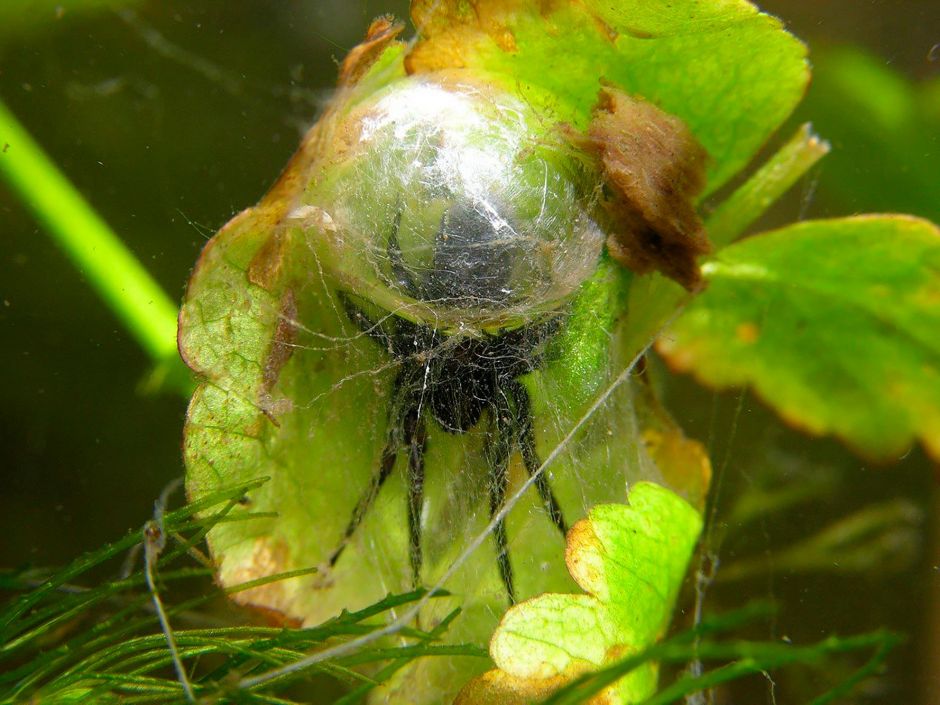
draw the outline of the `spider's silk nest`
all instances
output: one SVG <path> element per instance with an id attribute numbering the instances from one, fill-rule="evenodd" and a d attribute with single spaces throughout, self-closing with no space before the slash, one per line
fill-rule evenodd
<path id="1" fill-rule="evenodd" d="M 394 305 L 385 307 L 434 326 L 493 328 L 522 323 L 564 302 L 596 268 L 605 237 L 590 216 L 596 176 L 572 155 L 559 130 L 545 126 L 520 100 L 452 72 L 407 78 L 371 96 L 348 111 L 336 111 L 330 128 L 331 140 L 299 206 L 319 208 L 332 225 L 327 238 L 314 236 L 321 257 L 352 293 L 369 292 L 364 298 L 375 301 L 378 290 Z"/>

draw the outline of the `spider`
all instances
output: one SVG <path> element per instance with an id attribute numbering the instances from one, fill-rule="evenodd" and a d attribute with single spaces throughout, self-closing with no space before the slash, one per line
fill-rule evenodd
<path id="1" fill-rule="evenodd" d="M 463 434 L 485 421 L 488 425 L 484 455 L 488 470 L 489 508 L 491 516 L 503 506 L 508 486 L 510 456 L 518 449 L 526 471 L 533 476 L 541 465 L 537 452 L 529 394 L 520 378 L 542 366 L 546 345 L 562 324 L 558 313 L 521 327 L 475 337 L 450 333 L 391 314 L 380 324 L 372 320 L 348 294 L 339 294 L 349 319 L 398 361 L 399 367 L 392 387 L 387 436 L 378 466 L 354 509 L 340 543 L 328 561 L 334 566 L 393 470 L 400 453 L 407 456 L 407 510 L 412 581 L 417 585 L 422 565 L 420 517 L 425 475 L 424 458 L 428 443 L 427 424 L 433 422 L 448 433 Z M 387 246 L 394 284 L 418 299 L 462 307 L 483 303 L 502 307 L 511 303 L 512 252 L 499 231 L 504 228 L 477 205 L 458 202 L 445 213 L 434 241 L 433 265 L 416 278 L 405 264 L 398 240 L 401 212 L 395 218 Z M 510 603 L 516 601 L 504 519 L 499 521 L 494 528 L 499 573 Z M 546 475 L 538 474 L 534 483 L 549 517 L 564 537 L 569 529 Z"/>

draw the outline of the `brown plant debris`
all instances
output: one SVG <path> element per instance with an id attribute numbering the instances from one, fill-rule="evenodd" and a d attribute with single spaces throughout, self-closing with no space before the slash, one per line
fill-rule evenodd
<path id="1" fill-rule="evenodd" d="M 348 86 L 356 84 L 387 47 L 404 30 L 404 24 L 394 20 L 392 16 L 387 15 L 375 19 L 370 26 L 363 42 L 354 47 L 345 58 L 340 66 L 339 77 L 339 86 Z"/>
<path id="2" fill-rule="evenodd" d="M 608 250 L 614 259 L 635 272 L 643 273 L 656 269 L 693 291 L 701 286 L 701 275 L 697 259 L 711 250 L 702 222 L 695 209 L 693 198 L 704 189 L 707 154 L 682 121 L 644 100 L 632 97 L 610 85 L 601 88 L 584 145 L 599 161 L 605 187 L 603 206 L 610 217 L 612 231 L 607 240 Z"/>

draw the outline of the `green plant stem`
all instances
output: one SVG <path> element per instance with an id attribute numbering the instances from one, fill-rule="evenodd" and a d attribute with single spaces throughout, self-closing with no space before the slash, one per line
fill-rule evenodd
<path id="1" fill-rule="evenodd" d="M 726 200 L 719 205 L 707 220 L 706 228 L 716 251 L 729 244 L 739 236 L 817 162 L 830 150 L 829 144 L 814 134 L 809 123 L 804 123 L 797 131 L 795 135 Z"/>
<path id="2" fill-rule="evenodd" d="M 20 197 L 157 365 L 163 365 L 178 358 L 176 344 L 177 308 L 136 258 L 53 163 L 0 100 L 0 174 Z"/>

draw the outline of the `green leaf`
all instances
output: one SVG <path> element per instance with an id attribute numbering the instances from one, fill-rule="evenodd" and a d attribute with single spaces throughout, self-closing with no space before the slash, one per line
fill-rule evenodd
<path id="1" fill-rule="evenodd" d="M 703 523 L 700 516 L 691 506 L 665 488 L 646 482 L 636 484 L 629 494 L 629 505 L 600 505 L 593 508 L 588 518 L 575 525 L 569 535 L 565 560 L 573 578 L 587 594 L 543 594 L 508 610 L 492 638 L 490 653 L 499 670 L 489 672 L 468 685 L 457 702 L 461 705 L 520 702 L 527 697 L 544 695 L 577 676 L 645 650 L 662 637 L 670 621 L 674 602 Z M 636 703 L 656 692 L 657 666 L 649 661 L 606 690 L 597 702 Z"/>
<path id="2" fill-rule="evenodd" d="M 509 89 L 517 91 L 556 120 L 584 129 L 603 81 L 650 101 L 684 121 L 711 156 L 707 190 L 714 191 L 740 170 L 801 99 L 809 76 L 803 44 L 783 30 L 779 21 L 742 0 L 700 1 L 642 0 L 535 3 L 524 0 L 481 0 L 470 6 L 459 0 L 415 0 L 411 11 L 421 40 L 409 57 L 409 68 L 418 71 L 457 67 L 489 73 Z"/>
<path id="3" fill-rule="evenodd" d="M 676 369 L 691 371 L 702 382 L 720 388 L 749 385 L 788 421 L 815 434 L 834 433 L 865 455 L 882 460 L 897 457 L 917 437 L 934 457 L 940 457 L 940 246 L 940 231 L 930 222 L 904 216 L 863 216 L 836 220 L 801 223 L 729 246 L 702 268 L 709 285 L 705 293 L 691 305 L 658 344 L 658 349 Z"/>

